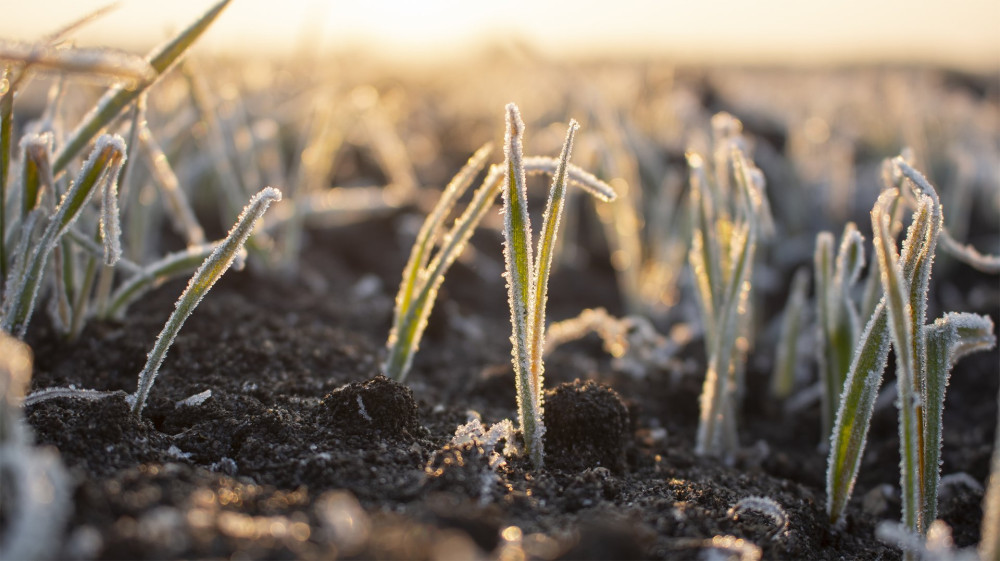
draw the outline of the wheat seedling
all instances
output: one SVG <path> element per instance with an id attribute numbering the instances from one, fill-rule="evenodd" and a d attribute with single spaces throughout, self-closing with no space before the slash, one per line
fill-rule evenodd
<path id="1" fill-rule="evenodd" d="M 484 166 L 493 146 L 486 144 L 478 150 L 446 187 L 434 209 L 425 220 L 412 247 L 396 299 L 393 323 L 387 343 L 389 354 L 383 366 L 383 371 L 386 376 L 399 381 L 405 380 L 431 311 L 436 294 L 447 270 L 461 252 L 476 223 L 480 220 L 492 199 L 485 197 L 489 190 L 487 182 L 477 191 L 462 217 L 445 237 L 441 248 L 432 262 L 430 258 L 433 247 L 441 238 L 444 220 Z"/>
<path id="2" fill-rule="evenodd" d="M 116 182 L 121 167 L 126 157 L 124 141 L 120 137 L 104 135 L 99 139 L 90 157 L 84 165 L 72 187 L 66 192 L 47 225 L 31 256 L 24 261 L 22 270 L 15 269 L 7 283 L 9 293 L 5 295 L 0 328 L 22 338 L 33 310 L 48 257 L 79 215 L 83 207 L 96 189 L 107 189 L 106 184 Z M 22 240 L 28 239 L 31 231 L 24 231 Z"/>
<path id="3" fill-rule="evenodd" d="M 491 145 L 484 145 L 471 158 L 445 189 L 435 207 L 425 220 L 412 247 L 397 296 L 392 327 L 387 343 L 388 356 L 383 365 L 383 374 L 398 381 L 405 381 L 434 304 L 437 293 L 450 267 L 462 252 L 475 229 L 484 217 L 503 187 L 503 168 L 493 164 L 461 214 L 445 234 L 443 227 L 444 220 L 482 168 L 492 149 Z M 568 165 L 565 172 L 568 181 L 604 201 L 614 200 L 615 194 L 610 187 L 591 174 L 573 165 Z M 526 174 L 540 173 L 555 175 L 559 168 L 559 162 L 549 157 L 525 157 L 522 162 Z M 434 246 L 440 246 L 436 253 L 431 257 Z"/>
<path id="4" fill-rule="evenodd" d="M 971 314 L 947 314 L 930 325 L 924 325 L 930 273 L 938 238 L 943 230 L 941 206 L 934 188 L 900 157 L 892 162 L 916 199 L 914 215 L 899 255 L 892 234 L 892 208 L 900 194 L 897 189 L 889 189 L 880 196 L 872 211 L 873 233 L 884 295 L 860 338 L 845 384 L 833 433 L 827 475 L 828 511 L 832 522 L 840 522 L 855 480 L 890 343 L 895 347 L 899 396 L 901 475 L 903 524 L 911 532 L 922 536 L 936 515 L 940 449 L 941 417 L 948 374 L 955 361 L 968 353 L 989 348 L 995 344 L 992 321 L 988 317 Z"/>
<path id="5" fill-rule="evenodd" d="M 769 212 L 764 198 L 762 173 L 751 164 L 743 153 L 738 136 L 719 139 L 727 148 L 728 159 L 719 159 L 720 149 L 716 149 L 715 183 L 710 186 L 702 157 L 693 153 L 688 154 L 691 182 L 692 243 L 689 257 L 699 297 L 709 361 L 700 402 L 700 418 L 696 443 L 696 454 L 722 456 L 733 450 L 737 444 L 735 413 L 743 368 L 741 351 L 737 347 L 738 339 L 744 331 L 749 311 L 750 279 L 756 245 L 761 227 L 770 223 Z"/>
<path id="6" fill-rule="evenodd" d="M 840 245 L 835 258 L 833 253 L 834 237 L 828 232 L 821 232 L 817 237 L 814 257 L 818 330 L 817 345 L 817 357 L 822 387 L 822 439 L 827 439 L 834 424 L 838 397 L 843 387 L 860 329 L 857 307 L 849 291 L 857 281 L 864 266 L 864 240 L 854 223 L 848 223 L 843 232 Z"/>
<path id="7" fill-rule="evenodd" d="M 267 187 L 253 196 L 226 237 L 202 264 L 192 277 L 188 285 L 177 301 L 174 311 L 168 319 L 148 356 L 146 364 L 140 373 L 136 392 L 128 397 L 132 407 L 132 414 L 137 417 L 140 415 L 158 371 L 170 347 L 183 324 L 208 291 L 232 264 L 250 236 L 257 222 L 271 203 L 281 200 L 281 192 L 274 188 Z"/>
<path id="8" fill-rule="evenodd" d="M 527 453 L 536 469 L 544 466 L 543 377 L 543 351 L 548 281 L 559 223 L 564 203 L 569 161 L 575 133 L 579 126 L 574 120 L 570 122 L 550 191 L 536 254 L 532 255 L 530 219 L 528 215 L 526 181 L 522 144 L 524 125 L 517 106 L 511 102 L 506 108 L 504 203 L 504 255 L 512 329 L 512 360 L 514 368 L 520 426 Z"/>
<path id="9" fill-rule="evenodd" d="M 118 85 L 109 90 L 63 144 L 53 164 L 53 172 L 60 173 L 87 144 L 95 136 L 156 81 L 155 79 L 130 89 Z M 202 35 L 228 4 L 231 0 L 221 0 L 193 23 L 168 42 L 149 55 L 146 59 L 158 78 L 167 72 L 187 51 L 196 40 Z"/>

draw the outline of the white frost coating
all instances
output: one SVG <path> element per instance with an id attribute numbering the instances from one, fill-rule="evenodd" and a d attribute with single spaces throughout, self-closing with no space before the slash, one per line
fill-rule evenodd
<path id="1" fill-rule="evenodd" d="M 52 399 L 61 398 L 69 398 L 82 399 L 93 401 L 119 395 L 126 395 L 123 391 L 119 390 L 111 391 L 102 391 L 87 389 L 79 389 L 71 387 L 53 387 L 35 391 L 25 397 L 22 405 L 26 407 Z"/>
<path id="2" fill-rule="evenodd" d="M 143 408 L 158 371 L 170 346 L 186 320 L 205 295 L 230 266 L 250 236 L 258 220 L 272 203 L 281 200 L 281 192 L 273 187 L 266 187 L 253 196 L 226 237 L 215 249 L 196 271 L 176 303 L 174 311 L 168 319 L 148 356 L 147 361 L 139 377 L 132 407 L 133 415 L 138 416 Z"/>
<path id="3" fill-rule="evenodd" d="M 981 253 L 971 245 L 967 244 L 963 245 L 954 239 L 947 229 L 942 229 L 941 234 L 942 247 L 953 256 L 974 268 L 985 273 L 996 274 L 1000 273 L 1000 255 L 990 255 Z"/>
<path id="4" fill-rule="evenodd" d="M 766 516 L 771 519 L 776 528 L 771 538 L 776 539 L 787 532 L 789 528 L 789 519 L 785 511 L 779 503 L 769 497 L 759 496 L 749 496 L 740 500 L 732 507 L 728 511 L 727 516 L 731 518 L 737 518 L 741 512 L 750 511 L 757 512 Z"/>
<path id="5" fill-rule="evenodd" d="M 192 453 L 188 452 L 184 452 L 179 448 L 175 445 L 171 445 L 166 452 L 168 456 L 178 459 L 186 459 L 184 460 L 191 459 Z"/>
<path id="6" fill-rule="evenodd" d="M 981 557 L 972 549 L 955 550 L 950 527 L 943 520 L 935 520 L 928 528 L 926 540 L 905 528 L 902 524 L 890 521 L 884 521 L 878 524 L 875 533 L 876 539 L 897 547 L 907 553 L 914 554 L 921 560 L 930 561 L 979 561 L 988 557 Z"/>
<path id="7" fill-rule="evenodd" d="M 583 189 L 603 202 L 610 202 L 616 200 L 617 194 L 612 187 L 592 174 L 573 164 L 568 164 L 567 173 L 569 182 Z M 525 172 L 532 175 L 540 173 L 554 174 L 558 168 L 559 160 L 544 156 L 531 156 L 523 158 Z"/>
<path id="8" fill-rule="evenodd" d="M 542 438 L 543 434 L 541 392 L 536 390 L 532 368 L 532 309 L 529 304 L 535 300 L 535 285 L 533 281 L 534 259 L 532 252 L 530 219 L 527 210 L 526 184 L 522 153 L 522 139 L 524 124 L 516 105 L 511 103 L 506 106 L 506 128 L 504 148 L 506 159 L 504 167 L 505 173 L 503 189 L 505 274 L 512 327 L 512 361 L 514 366 L 519 416 L 519 422 L 528 452 L 536 469 L 540 469 L 543 463 Z"/>
<path id="9" fill-rule="evenodd" d="M 0 60 L 24 64 L 30 64 L 33 70 L 83 74 L 133 82 L 151 82 L 157 75 L 156 71 L 145 58 L 125 52 L 101 48 L 61 48 L 45 43 L 29 43 L 0 39 Z"/>
<path id="10" fill-rule="evenodd" d="M 188 397 L 175 403 L 175 407 L 189 406 L 188 407 L 201 405 L 210 398 L 212 397 L 212 392 L 211 388 Z"/>
<path id="11" fill-rule="evenodd" d="M 356 396 L 356 401 L 358 405 L 360 415 L 368 422 L 373 422 L 373 418 L 369 415 L 363 402 L 361 395 Z"/>
<path id="12" fill-rule="evenodd" d="M 120 215 L 118 203 L 118 175 L 120 164 L 117 169 L 107 172 L 102 181 L 101 198 L 101 209 L 99 227 L 104 246 L 104 265 L 113 266 L 120 260 L 122 252 L 120 240 L 121 236 Z"/>

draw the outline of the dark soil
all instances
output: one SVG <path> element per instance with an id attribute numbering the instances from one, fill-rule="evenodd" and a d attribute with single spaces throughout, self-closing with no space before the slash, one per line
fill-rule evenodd
<path id="1" fill-rule="evenodd" d="M 747 449 L 731 465 L 692 454 L 702 372 L 651 371 L 641 378 L 614 372 L 595 338 L 574 343 L 552 353 L 546 371 L 547 469 L 535 472 L 522 456 L 494 463 L 505 442 L 487 450 L 478 442 L 450 445 L 454 431 L 476 411 L 486 425 L 516 416 L 502 278 L 481 278 L 473 265 L 457 264 L 442 293 L 406 387 L 378 375 L 398 275 L 405 258 L 394 217 L 314 234 L 297 282 L 253 272 L 231 273 L 212 291 L 184 327 L 162 368 L 141 421 L 133 421 L 121 396 L 97 401 L 54 399 L 28 408 L 26 414 L 39 444 L 57 446 L 76 483 L 74 509 L 59 557 L 284 559 L 380 558 L 697 559 L 712 537 L 729 535 L 755 543 L 768 559 L 894 559 L 899 552 L 873 538 L 878 520 L 899 518 L 898 493 L 880 496 L 881 485 L 898 486 L 895 415 L 892 409 L 878 413 L 844 530 L 832 530 L 824 514 L 824 454 L 818 450 L 819 416 L 814 408 L 789 418 L 768 398 L 766 373 L 751 369 L 740 437 Z M 168 284 L 135 306 L 124 323 L 93 323 L 76 343 L 56 340 L 40 319 L 28 339 L 35 352 L 34 389 L 63 385 L 132 392 L 147 351 L 183 285 Z M 985 479 L 996 410 L 996 354 L 970 358 L 952 377 L 945 429 L 944 474 L 963 470 L 980 482 Z M 553 281 L 551 309 L 556 320 L 593 306 L 619 308 L 610 269 L 560 270 Z M 953 528 L 958 546 L 978 541 L 981 491 L 958 486 L 944 498 L 940 514 Z M 785 509 L 790 523 L 785 531 L 752 511 L 729 515 L 736 501 L 749 496 L 770 497 Z M 483 233 L 477 243 L 499 255 L 499 238 Z M 177 403 L 207 389 L 212 396 L 196 406 Z M 702 343 L 695 339 L 684 352 L 697 361 Z"/>

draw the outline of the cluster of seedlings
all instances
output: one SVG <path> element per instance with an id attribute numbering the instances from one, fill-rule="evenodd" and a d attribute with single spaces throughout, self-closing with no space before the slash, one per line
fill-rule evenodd
<path id="1" fill-rule="evenodd" d="M 42 538 L 25 530 L 66 515 L 68 478 L 54 454 L 34 449 L 20 413 L 23 405 L 55 397 L 98 399 L 121 393 L 50 387 L 26 396 L 31 354 L 20 340 L 43 302 L 54 326 L 69 339 L 80 334 L 88 318 L 119 318 L 133 301 L 168 279 L 194 272 L 141 370 L 136 391 L 126 397 L 136 419 L 140 416 L 166 353 L 188 316 L 223 273 L 246 254 L 278 270 L 293 271 L 303 229 L 314 217 L 368 216 L 414 203 L 416 182 L 406 165 L 392 165 L 390 186 L 344 191 L 322 187 L 332 164 L 315 155 L 335 148 L 344 118 L 326 111 L 307 134 L 299 170 L 292 174 L 285 208 L 269 221 L 260 219 L 283 194 L 270 186 L 252 195 L 248 186 L 255 178 L 241 173 L 219 121 L 205 116 L 222 171 L 218 171 L 228 221 L 250 197 L 223 240 L 208 243 L 183 188 L 145 119 L 146 91 L 171 68 L 228 4 L 225 0 L 145 59 L 112 52 L 60 48 L 61 33 L 38 45 L 0 44 L 4 88 L 0 100 L 0 299 L 0 468 L 21 482 L 2 547 L 3 558 L 35 557 Z M 664 273 L 683 260 L 684 235 L 644 242 L 637 217 L 639 172 L 631 169 L 632 184 L 607 183 L 569 162 L 579 126 L 571 120 L 558 158 L 523 156 L 524 124 L 516 104 L 505 107 L 504 163 L 491 165 L 449 229 L 445 222 L 489 163 L 492 145 L 480 147 L 442 192 L 417 233 L 398 291 L 382 374 L 399 382 L 406 381 L 442 282 L 499 196 L 502 200 L 505 274 L 512 326 L 511 351 L 517 399 L 517 428 L 508 420 L 486 429 L 477 421 L 460 428 L 452 444 L 484 447 L 492 469 L 522 449 L 513 442 L 518 436 L 535 471 L 545 467 L 544 364 L 547 332 L 555 345 L 592 329 L 602 334 L 609 350 L 618 357 L 638 342 L 621 334 L 638 332 L 642 343 L 659 348 L 667 343 L 640 314 L 667 300 L 676 280 Z M 930 324 L 925 319 L 932 263 L 939 247 L 982 270 L 997 272 L 1000 262 L 955 242 L 944 227 L 944 209 L 933 186 L 902 157 L 886 163 L 886 187 L 871 210 L 875 258 L 860 302 L 855 295 L 865 263 L 864 239 L 855 224 L 847 224 L 839 244 L 828 231 L 816 236 L 814 260 L 816 348 L 824 443 L 828 440 L 827 509 L 831 526 L 841 523 L 855 483 L 891 347 L 896 354 L 903 526 L 886 526 L 879 533 L 912 556 L 961 555 L 948 549 L 947 527 L 936 521 L 944 396 L 951 368 L 964 355 L 995 346 L 994 323 L 985 315 L 948 312 Z M 775 232 L 762 171 L 753 162 L 738 119 L 724 113 L 714 117 L 712 153 L 688 152 L 688 258 L 707 357 L 695 453 L 727 461 L 739 451 L 738 416 L 745 393 L 754 297 L 752 280 L 757 248 Z M 546 325 L 547 290 L 569 186 L 579 187 L 605 203 L 621 195 L 624 201 L 599 207 L 613 252 L 628 264 L 617 268 L 631 316 L 623 320 L 588 310 L 573 324 Z M 81 74 L 117 83 L 69 135 L 59 134 L 59 110 L 66 79 L 59 79 L 41 119 L 27 126 L 15 161 L 12 122 L 15 92 L 36 72 L 54 72 L 65 76 Z M 157 258 L 145 255 L 143 227 L 129 234 L 128 212 L 138 212 L 128 188 L 136 146 L 146 153 L 149 173 L 172 223 L 189 248 Z M 796 272 L 783 322 L 771 389 L 781 399 L 790 396 L 806 306 L 809 271 Z M 1000 554 L 1000 445 L 998 439 L 988 489 L 979 555 L 991 559 Z M 526 174 L 549 174 L 552 180 L 537 244 L 531 238 Z M 729 517 L 755 511 L 773 520 L 776 535 L 789 531 L 789 519 L 780 504 L 767 497 L 745 497 L 730 510 Z M 399 140 L 375 117 L 367 128 L 388 162 L 398 162 Z M 721 537 L 706 546 L 754 556 L 755 546 Z M 628 168 L 624 140 L 607 156 L 604 169 Z M 275 148 L 261 135 L 254 150 L 259 158 Z M 43 483 L 56 491 L 51 501 L 35 496 Z M 912 216 L 899 251 L 895 241 L 908 214 Z M 667 204 L 660 221 L 681 217 Z M 679 200 L 682 179 L 664 196 Z M 493 449 L 505 441 L 503 455 Z"/>

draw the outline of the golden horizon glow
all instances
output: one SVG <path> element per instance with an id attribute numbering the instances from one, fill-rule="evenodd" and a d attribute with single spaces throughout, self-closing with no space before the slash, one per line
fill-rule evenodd
<path id="1" fill-rule="evenodd" d="M 756 62 L 765 63 L 923 62 L 989 70 L 1000 69 L 1000 1 L 972 0 L 917 2 L 846 0 L 836 3 L 814 3 L 789 0 L 666 2 L 631 0 L 613 3 L 585 0 L 486 2 L 377 0 L 369 2 L 331 2 L 320 0 L 286 0 L 279 9 L 273 0 L 235 0 L 209 32 L 198 49 L 229 54 L 289 54 L 304 46 L 322 51 L 365 50 L 393 58 L 446 60 L 465 57 L 494 43 L 526 43 L 547 56 L 577 58 L 612 56 L 668 57 L 680 61 Z M 211 0 L 177 0 L 169 5 L 141 0 L 125 0 L 118 8 L 74 34 L 80 44 L 146 50 L 195 18 L 211 4 Z M 41 0 L 5 6 L 0 26 L 0 38 L 35 40 L 106 4 L 106 0 Z"/>

